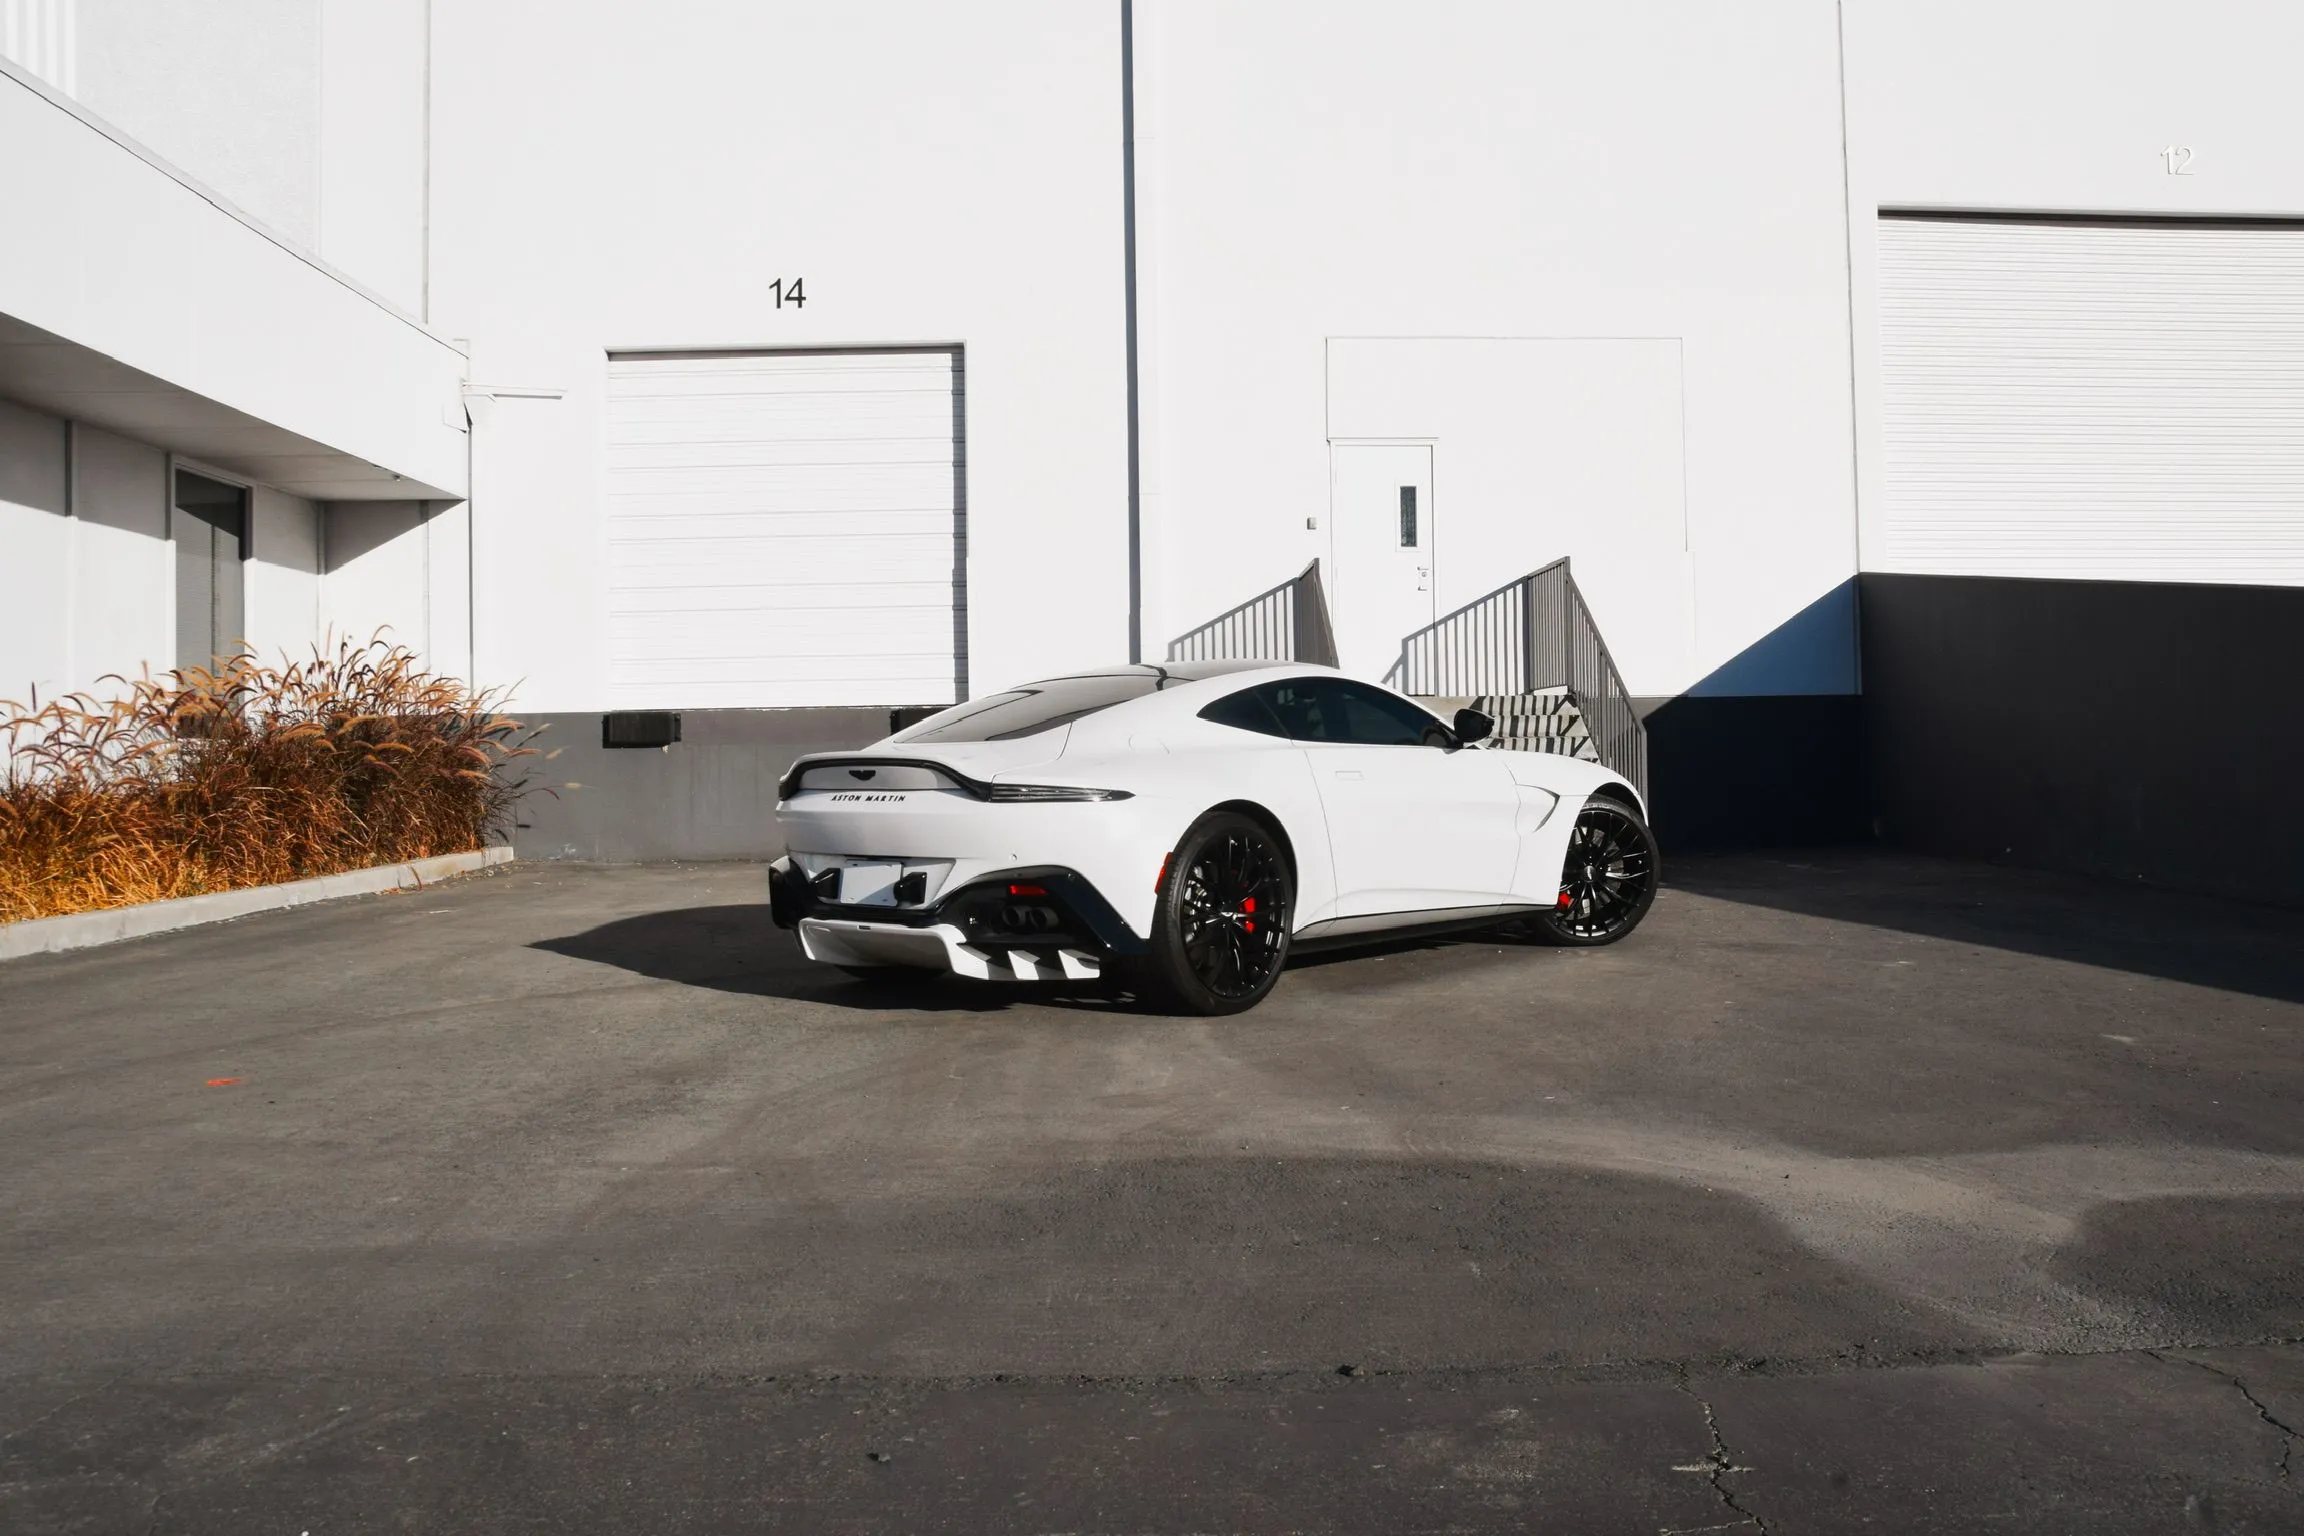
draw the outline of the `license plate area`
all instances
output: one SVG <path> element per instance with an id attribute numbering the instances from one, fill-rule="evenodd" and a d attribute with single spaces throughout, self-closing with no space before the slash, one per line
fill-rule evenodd
<path id="1" fill-rule="evenodd" d="M 896 858 L 885 855 L 844 855 L 795 853 L 791 857 L 812 882 L 820 899 L 846 906 L 873 908 L 917 908 L 935 900 L 948 882 L 954 863 L 949 859 Z M 838 876 L 836 882 L 825 878 L 829 873 Z"/>
<path id="2" fill-rule="evenodd" d="M 844 905 L 892 907 L 898 905 L 896 885 L 905 873 L 905 866 L 898 862 L 843 860 L 840 872 L 840 902 Z"/>

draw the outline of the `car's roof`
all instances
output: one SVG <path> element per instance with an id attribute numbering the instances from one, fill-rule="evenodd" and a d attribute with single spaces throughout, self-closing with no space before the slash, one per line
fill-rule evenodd
<path id="1" fill-rule="evenodd" d="M 1328 672 L 1334 670 L 1316 664 L 1292 662 L 1284 659 L 1199 659 L 1108 666 L 1075 670 L 1017 685 L 1025 689 L 1048 683 L 1072 679 L 1114 677 L 1145 677 L 1168 681 L 1199 682 L 1237 674 L 1271 671 L 1290 671 L 1310 673 Z"/>

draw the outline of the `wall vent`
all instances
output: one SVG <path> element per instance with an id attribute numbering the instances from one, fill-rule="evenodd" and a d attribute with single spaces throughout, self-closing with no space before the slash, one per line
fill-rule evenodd
<path id="1" fill-rule="evenodd" d="M 654 711 L 622 711 L 606 713 L 602 718 L 602 744 L 604 748 L 662 748 L 682 740 L 681 717 L 679 713 Z"/>

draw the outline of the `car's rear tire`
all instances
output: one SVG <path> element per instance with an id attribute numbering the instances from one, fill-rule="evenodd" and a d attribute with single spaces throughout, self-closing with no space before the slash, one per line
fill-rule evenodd
<path id="1" fill-rule="evenodd" d="M 1233 812 L 1211 812 L 1192 824 L 1168 859 L 1155 911 L 1149 955 L 1132 967 L 1140 996 L 1156 1008 L 1198 1016 L 1228 1016 L 1256 1006 L 1274 987 L 1289 954 L 1294 892 L 1292 872 L 1278 839 L 1259 821 Z"/>
<path id="2" fill-rule="evenodd" d="M 1622 800 L 1604 794 L 1591 797 L 1579 813 L 1568 844 L 1557 906 L 1528 919 L 1528 928 L 1547 943 L 1570 946 L 1595 946 L 1617 942 L 1636 928 L 1652 906 L 1660 875 L 1660 861 L 1654 836 L 1639 812 Z"/>

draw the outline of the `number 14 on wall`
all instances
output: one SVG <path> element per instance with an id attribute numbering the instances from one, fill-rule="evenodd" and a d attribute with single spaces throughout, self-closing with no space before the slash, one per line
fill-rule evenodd
<path id="1" fill-rule="evenodd" d="M 805 308 L 804 279 L 796 278 L 788 281 L 781 279 L 774 280 L 770 286 L 775 298 L 775 307 L 781 309 L 788 304 L 795 308 Z"/>

